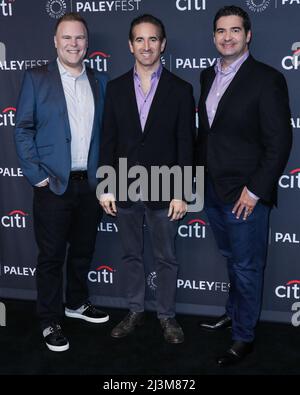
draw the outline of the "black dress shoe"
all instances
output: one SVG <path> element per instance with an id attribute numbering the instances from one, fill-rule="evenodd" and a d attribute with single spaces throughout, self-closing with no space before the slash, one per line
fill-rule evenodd
<path id="1" fill-rule="evenodd" d="M 227 366 L 236 364 L 243 360 L 245 357 L 253 351 L 253 342 L 251 342 L 235 341 L 232 345 L 226 352 L 226 353 L 221 356 L 217 358 L 217 365 L 220 366 Z"/>
<path id="2" fill-rule="evenodd" d="M 175 318 L 162 318 L 161 320 L 160 318 L 160 323 L 163 329 L 163 332 L 165 340 L 169 343 L 176 344 L 183 343 L 184 341 L 184 334 L 182 329 L 178 323 Z"/>
<path id="3" fill-rule="evenodd" d="M 204 329 L 212 331 L 223 330 L 221 329 L 231 328 L 232 324 L 232 321 L 230 317 L 225 314 L 220 317 L 209 323 L 205 322 L 200 322 L 200 324 L 199 324 L 202 329 Z"/>
<path id="4" fill-rule="evenodd" d="M 137 326 L 141 326 L 144 322 L 144 313 L 142 312 L 129 312 L 126 316 L 117 326 L 112 329 L 111 336 L 114 338 L 121 338 L 126 336 L 133 332 L 134 330 Z"/>

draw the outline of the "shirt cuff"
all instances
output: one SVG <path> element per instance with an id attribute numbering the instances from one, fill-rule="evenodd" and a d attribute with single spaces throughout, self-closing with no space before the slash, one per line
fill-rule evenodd
<path id="1" fill-rule="evenodd" d="M 100 201 L 111 200 L 115 201 L 115 197 L 113 193 L 103 193 L 105 194 L 101 194 L 100 197 Z"/>
<path id="2" fill-rule="evenodd" d="M 260 198 L 250 191 L 249 192 L 248 188 L 246 188 L 247 190 L 248 195 L 255 200 L 259 200 Z"/>
<path id="3" fill-rule="evenodd" d="M 49 177 L 45 179 L 34 185 L 37 187 L 47 186 L 45 184 L 45 182 L 49 183 Z"/>

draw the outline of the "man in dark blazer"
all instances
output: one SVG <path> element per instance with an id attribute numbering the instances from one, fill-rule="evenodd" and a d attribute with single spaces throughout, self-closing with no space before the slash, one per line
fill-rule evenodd
<path id="1" fill-rule="evenodd" d="M 233 344 L 225 353 L 216 359 L 220 366 L 237 363 L 253 350 L 254 330 L 258 320 L 262 303 L 263 276 L 267 250 L 268 228 L 270 208 L 276 203 L 277 182 L 284 169 L 288 159 L 292 141 L 289 103 L 287 86 L 283 75 L 271 67 L 257 61 L 249 54 L 248 47 L 251 37 L 251 25 L 248 14 L 239 7 L 227 6 L 218 11 L 214 20 L 214 42 L 221 56 L 216 65 L 203 71 L 201 75 L 201 93 L 199 105 L 199 129 L 197 146 L 198 156 L 198 163 L 206 167 L 206 179 L 205 208 L 220 251 L 227 258 L 230 287 L 225 314 L 213 322 L 200 324 L 203 329 L 216 330 L 232 327 Z"/>
<path id="2" fill-rule="evenodd" d="M 97 183 L 96 174 L 99 162 L 100 128 L 102 117 L 105 90 L 107 77 L 88 68 L 83 62 L 88 43 L 88 32 L 85 20 L 75 13 L 65 14 L 57 23 L 54 38 L 58 59 L 47 65 L 26 72 L 18 101 L 15 135 L 16 146 L 23 173 L 34 188 L 33 214 L 35 235 L 39 251 L 36 274 L 37 278 L 37 311 L 46 345 L 51 351 L 64 351 L 69 348 L 69 344 L 61 329 L 60 323 L 63 315 L 96 323 L 106 322 L 109 318 L 107 314 L 96 309 L 88 300 L 87 274 L 93 254 L 98 225 L 102 211 L 95 193 Z M 68 242 L 66 277 L 66 307 L 63 311 L 63 267 Z"/>
<path id="3" fill-rule="evenodd" d="M 186 166 L 192 166 L 192 158 L 195 120 L 195 109 L 191 85 L 163 68 L 160 62 L 160 57 L 166 45 L 165 29 L 161 21 L 150 15 L 143 15 L 132 20 L 129 37 L 129 47 L 135 58 L 135 65 L 133 69 L 108 84 L 104 112 L 104 117 L 100 156 L 101 165 L 109 165 L 115 168 L 118 177 L 119 158 L 126 158 L 128 171 L 138 164 L 146 169 L 150 179 L 152 166 L 165 166 L 169 168 L 177 165 L 181 170 Z M 136 202 L 129 198 L 123 201 L 118 194 L 103 194 L 100 200 L 106 213 L 116 215 L 123 253 L 123 261 L 127 268 L 126 284 L 129 313 L 112 331 L 111 335 L 115 338 L 125 337 L 144 321 L 145 275 L 142 256 L 143 252 L 143 224 L 145 218 L 149 230 L 156 264 L 157 282 L 156 300 L 158 317 L 163 330 L 165 340 L 170 343 L 183 343 L 184 333 L 175 318 L 175 302 L 178 266 L 175 253 L 175 237 L 177 233 L 178 220 L 186 214 L 187 204 L 170 181 L 170 195 L 167 200 L 163 200 L 161 187 L 156 201 L 151 200 L 152 190 L 150 181 L 147 189 L 142 187 L 138 190 L 139 198 Z M 127 179 L 128 185 L 134 180 Z"/>

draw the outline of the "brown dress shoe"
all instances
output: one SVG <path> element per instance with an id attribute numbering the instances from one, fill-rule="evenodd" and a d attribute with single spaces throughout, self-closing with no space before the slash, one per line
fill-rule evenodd
<path id="1" fill-rule="evenodd" d="M 182 329 L 178 323 L 175 318 L 162 318 L 161 320 L 160 318 L 160 323 L 163 329 L 163 332 L 165 340 L 169 343 L 176 344 L 183 343 L 184 341 L 184 334 Z"/>
<path id="2" fill-rule="evenodd" d="M 141 326 L 144 322 L 144 313 L 142 312 L 129 312 L 126 316 L 119 324 L 114 327 L 110 335 L 114 338 L 121 338 L 126 336 L 133 332 L 134 330 L 137 326 Z"/>

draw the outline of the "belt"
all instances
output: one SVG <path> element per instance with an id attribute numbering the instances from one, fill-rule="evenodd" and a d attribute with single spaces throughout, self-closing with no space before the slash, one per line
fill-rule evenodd
<path id="1" fill-rule="evenodd" d="M 70 174 L 70 180 L 78 180 L 76 181 L 84 180 L 88 178 L 87 171 L 71 171 Z"/>

